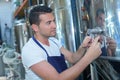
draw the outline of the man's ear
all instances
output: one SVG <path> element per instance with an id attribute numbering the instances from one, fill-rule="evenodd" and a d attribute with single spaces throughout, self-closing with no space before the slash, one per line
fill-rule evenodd
<path id="1" fill-rule="evenodd" d="M 37 32 L 38 30 L 38 26 L 34 24 L 32 24 L 32 27 L 33 31 Z"/>

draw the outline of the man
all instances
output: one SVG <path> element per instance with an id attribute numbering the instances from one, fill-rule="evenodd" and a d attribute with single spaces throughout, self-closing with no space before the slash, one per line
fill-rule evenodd
<path id="1" fill-rule="evenodd" d="M 34 36 L 31 38 L 29 40 L 25 45 L 22 50 L 22 61 L 26 71 L 26 80 L 75 80 L 90 63 L 98 57 L 101 53 L 100 45 L 99 40 L 100 37 L 99 36 L 93 40 L 89 37 L 86 37 L 83 42 L 81 46 L 79 48 L 75 53 L 73 53 L 64 48 L 58 41 L 54 36 L 56 35 L 56 28 L 55 19 L 52 12 L 52 11 L 53 10 L 46 6 L 41 6 L 37 5 L 39 6 L 34 6 L 30 12 L 29 17 L 29 21 L 34 32 Z M 74 64 L 73 66 L 67 69 L 67 64 L 66 66 L 65 60 L 69 61 L 70 63 Z M 86 50 L 86 48 L 88 48 L 87 51 Z M 84 52 L 86 51 L 86 53 Z M 85 56 L 84 54 L 85 53 Z"/>
<path id="2" fill-rule="evenodd" d="M 115 40 L 107 36 L 106 39 L 106 43 L 104 43 L 104 48 L 102 48 L 102 49 L 103 54 L 101 55 L 105 56 L 106 55 L 111 56 L 115 55 L 116 48 L 116 44 Z M 100 27 L 101 29 L 105 29 L 106 25 L 105 27 L 105 13 L 103 9 L 98 9 L 96 12 L 96 20 L 97 26 L 95 27 Z M 105 47 L 107 47 L 107 51 L 106 52 Z M 106 38 L 102 39 L 105 40 L 105 39 Z M 106 54 L 107 53 L 109 54 Z"/>
<path id="3" fill-rule="evenodd" d="M 95 62 L 95 63 L 100 74 L 103 74 L 101 75 L 105 77 L 103 78 L 115 80 L 119 80 L 120 78 L 117 72 L 116 71 L 118 70 L 116 65 L 114 61 L 113 62 L 108 60 L 109 61 L 102 59 L 97 59 Z M 105 35 L 106 36 L 102 35 L 103 39 L 103 43 L 101 43 L 105 45 L 102 47 L 102 52 L 101 56 L 115 56 L 116 48 L 116 44 L 115 40 Z M 97 26 L 95 27 L 100 27 L 102 29 L 106 29 L 105 22 L 105 13 L 103 9 L 98 9 L 96 12 L 96 20 Z"/>

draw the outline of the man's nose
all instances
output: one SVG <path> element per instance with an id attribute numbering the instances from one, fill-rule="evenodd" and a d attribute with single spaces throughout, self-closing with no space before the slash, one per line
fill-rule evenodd
<path id="1" fill-rule="evenodd" d="M 56 23 L 54 21 L 52 24 L 53 29 L 54 28 L 56 28 Z"/>

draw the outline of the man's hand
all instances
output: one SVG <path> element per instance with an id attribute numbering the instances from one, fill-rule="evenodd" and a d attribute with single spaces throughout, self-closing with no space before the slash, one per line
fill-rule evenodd
<path id="1" fill-rule="evenodd" d="M 82 45 L 80 45 L 84 48 L 86 48 L 90 47 L 90 46 L 92 42 L 92 38 L 90 36 L 86 36 L 84 40 L 83 41 Z"/>
<path id="2" fill-rule="evenodd" d="M 100 56 L 101 52 L 102 54 L 101 47 L 101 43 L 99 42 L 100 36 L 97 36 L 92 42 L 92 43 L 88 49 L 85 56 L 86 56 L 90 59 L 88 60 L 93 60 Z"/>
<path id="3" fill-rule="evenodd" d="M 111 56 L 115 55 L 116 47 L 117 46 L 115 40 L 109 37 L 107 37 L 107 46 L 108 44 L 107 49 L 109 56 Z"/>

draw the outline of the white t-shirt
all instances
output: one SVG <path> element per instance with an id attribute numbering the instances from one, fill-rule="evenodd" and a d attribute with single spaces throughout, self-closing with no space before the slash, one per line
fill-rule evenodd
<path id="1" fill-rule="evenodd" d="M 32 71 L 31 71 L 30 67 L 35 64 L 41 61 L 46 60 L 47 60 L 47 55 L 45 51 L 34 42 L 32 38 L 29 39 L 29 40 L 25 45 L 22 50 L 22 55 L 21 53 L 22 58 L 22 62 L 25 68 L 26 73 L 25 76 L 25 80 L 43 80 L 38 76 Z M 49 40 L 50 46 L 47 46 L 39 42 L 46 50 L 49 56 L 60 56 L 61 54 L 60 55 L 60 50 L 59 50 L 62 46 L 57 39 L 53 38 L 50 38 Z"/>

